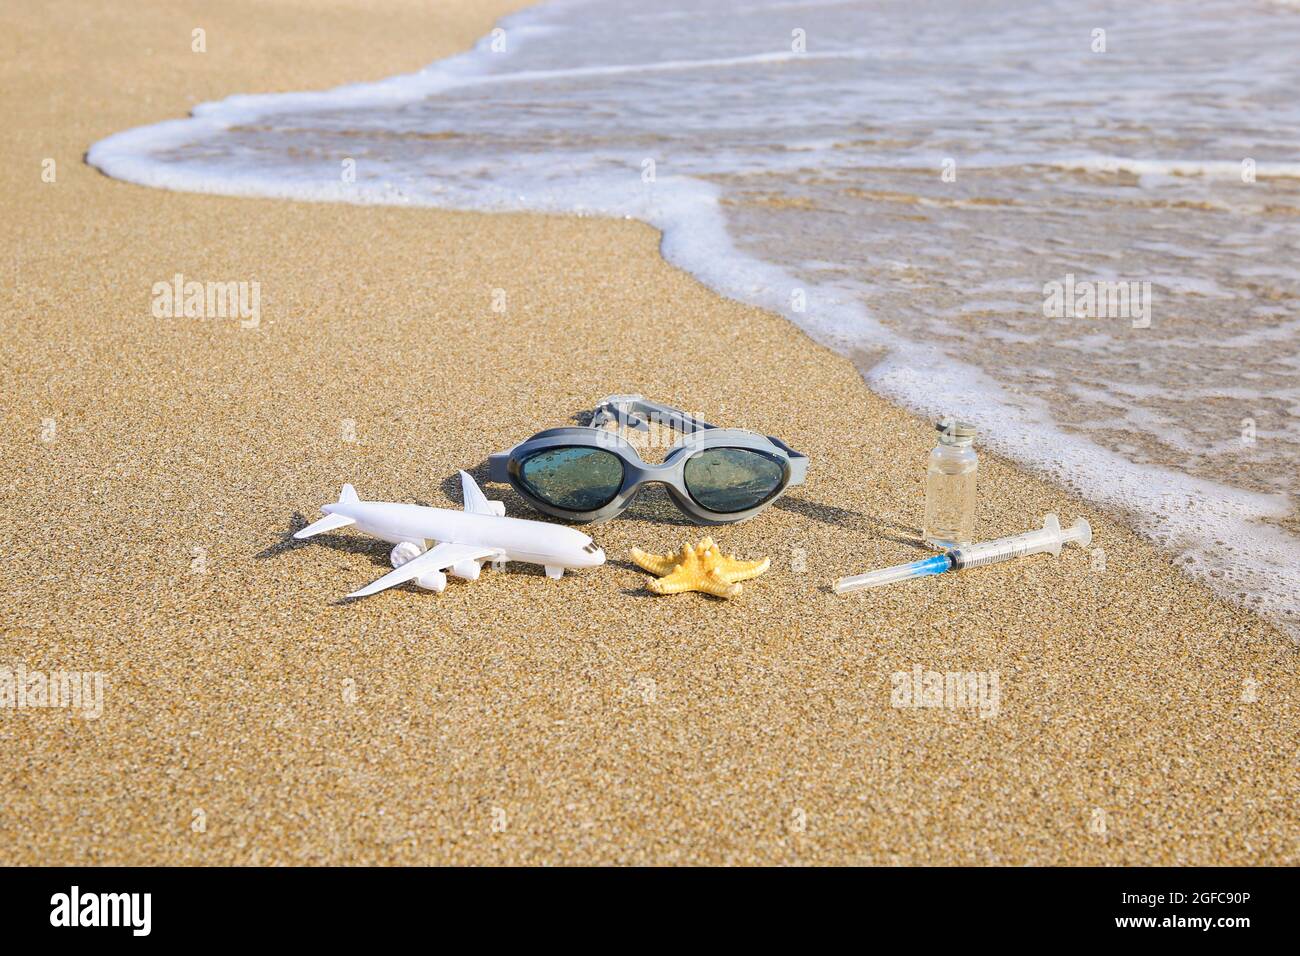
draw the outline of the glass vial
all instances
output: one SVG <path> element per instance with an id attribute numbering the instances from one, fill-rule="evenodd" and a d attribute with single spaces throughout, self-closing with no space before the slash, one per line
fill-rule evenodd
<path id="1" fill-rule="evenodd" d="M 948 419 L 935 424 L 939 434 L 939 442 L 929 455 L 926 485 L 926 500 L 923 536 L 928 544 L 937 549 L 948 549 L 971 541 L 974 524 L 978 459 L 973 446 L 977 428 L 970 423 Z"/>

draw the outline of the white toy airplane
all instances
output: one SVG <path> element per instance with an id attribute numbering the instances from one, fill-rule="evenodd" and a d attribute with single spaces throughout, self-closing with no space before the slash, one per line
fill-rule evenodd
<path id="1" fill-rule="evenodd" d="M 294 534 L 297 540 L 352 525 L 373 536 L 395 544 L 390 559 L 396 570 L 351 594 L 350 598 L 367 596 L 413 579 L 420 588 L 442 592 L 446 585 L 446 571 L 459 578 L 477 580 L 483 561 L 520 561 L 543 565 L 548 578 L 559 579 L 565 570 L 603 565 L 606 556 L 591 538 L 571 528 L 545 522 L 505 517 L 503 502 L 489 501 L 471 476 L 461 470 L 464 510 L 460 511 L 409 504 L 361 501 L 350 484 L 344 484 L 339 501 L 321 506 L 326 516 Z M 429 540 L 441 542 L 428 549 Z"/>

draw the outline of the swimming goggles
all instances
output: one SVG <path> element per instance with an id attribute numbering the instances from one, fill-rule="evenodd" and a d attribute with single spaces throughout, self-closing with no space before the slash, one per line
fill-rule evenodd
<path id="1" fill-rule="evenodd" d="M 700 523 L 736 522 L 752 516 L 772 503 L 787 487 L 804 482 L 808 458 L 774 437 L 766 437 L 748 430 L 719 428 L 671 407 L 643 399 L 639 394 L 607 396 L 594 411 L 589 425 L 552 428 L 489 458 L 490 481 L 509 484 L 536 509 L 556 517 L 578 522 L 606 520 L 626 510 L 643 484 L 663 483 L 672 500 L 681 511 Z M 650 431 L 647 417 L 658 425 L 670 427 L 684 434 L 659 465 L 645 462 L 624 435 L 627 429 Z M 604 426 L 616 421 L 618 431 Z"/>

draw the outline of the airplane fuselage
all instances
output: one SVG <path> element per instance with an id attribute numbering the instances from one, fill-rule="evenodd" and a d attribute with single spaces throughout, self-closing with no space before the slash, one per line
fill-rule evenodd
<path id="1" fill-rule="evenodd" d="M 506 561 L 521 561 L 550 567 L 571 569 L 595 567 L 604 563 L 604 553 L 594 546 L 591 538 L 574 529 L 538 521 L 401 503 L 355 501 L 322 505 L 323 513 L 351 518 L 358 530 L 390 543 L 412 542 L 424 549 L 430 542 L 472 545 L 498 549 Z"/>

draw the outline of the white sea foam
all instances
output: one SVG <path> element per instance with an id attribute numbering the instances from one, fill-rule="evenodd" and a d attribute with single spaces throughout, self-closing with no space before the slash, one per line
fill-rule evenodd
<path id="1" fill-rule="evenodd" d="M 1202 177 L 1240 182 L 1243 174 L 1243 161 L 1247 156 L 1240 160 L 1201 160 L 1172 158 L 1142 159 L 1114 156 L 1093 156 L 1074 158 L 1049 159 L 1048 164 L 1064 169 L 1108 173 L 1124 172 L 1139 176 Z M 1254 174 L 1259 178 L 1300 178 L 1300 162 L 1259 162 L 1253 164 Z"/>
<path id="2" fill-rule="evenodd" d="M 1053 0 L 1032 23 L 1018 12 L 886 1 L 868 9 L 831 2 L 691 5 L 684 0 L 559 0 L 503 20 L 509 53 L 493 53 L 489 43 L 406 76 L 319 92 L 238 96 L 196 108 L 192 117 L 119 133 L 92 146 L 87 159 L 110 176 L 158 188 L 313 200 L 635 216 L 663 230 L 663 255 L 726 295 L 780 312 L 827 344 L 859 359 L 871 388 L 926 416 L 960 410 L 980 424 L 987 445 L 1128 518 L 1218 590 L 1297 629 L 1300 623 L 1300 543 L 1271 524 L 1289 513 L 1286 455 L 1300 440 L 1295 322 L 1273 305 L 1298 291 L 1295 218 L 1259 219 L 1259 208 L 1295 202 L 1281 187 L 1300 176 L 1294 72 L 1300 18 L 1212 0 L 1167 5 Z M 1145 280 L 1157 288 L 1150 331 L 1095 319 L 1064 322 L 1043 317 L 1042 286 L 1069 273 L 1096 280 Z M 1180 460 L 1198 456 L 1280 476 L 1252 491 L 1187 472 Z M 1165 442 L 1175 457 L 1156 465 L 1099 442 L 1115 430 Z M 1234 442 L 1238 416 L 1259 418 L 1256 445 Z M 1094 56 L 1088 41 L 1096 24 L 1106 23 L 1111 52 Z M 1217 401 L 1234 402 L 1224 422 L 1195 412 Z M 1070 414 L 1080 404 L 1114 411 L 1111 421 Z M 356 182 L 339 178 L 339 160 L 356 157 Z M 807 54 L 790 49 L 796 28 L 807 35 Z M 1242 160 L 1250 157 L 1255 181 L 1246 192 Z M 802 290 L 808 307 L 792 308 L 793 290 Z M 1206 244 L 1208 215 L 1219 240 Z M 951 157 L 956 180 L 940 178 Z"/>

